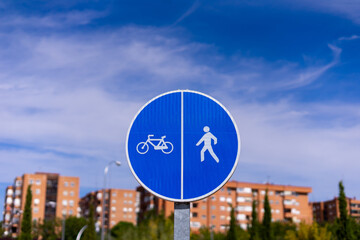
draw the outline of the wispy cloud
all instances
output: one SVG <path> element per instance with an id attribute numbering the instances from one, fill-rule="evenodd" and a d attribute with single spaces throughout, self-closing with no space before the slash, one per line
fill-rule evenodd
<path id="1" fill-rule="evenodd" d="M 341 37 L 337 40 L 342 41 L 349 41 L 353 40 L 360 39 L 360 36 L 356 35 L 353 35 L 349 37 Z"/>
<path id="2" fill-rule="evenodd" d="M 59 13 L 48 14 L 40 16 L 38 15 L 22 16 L 24 15 L 9 15 L 7 14 L 0 17 L 0 27 L 3 28 L 5 27 L 14 29 L 19 28 L 54 28 L 65 28 L 69 26 L 84 25 L 89 24 L 93 20 L 105 16 L 107 13 L 103 12 L 89 10 L 84 11 L 74 11 Z"/>
<path id="3" fill-rule="evenodd" d="M 172 25 L 173 26 L 175 26 L 182 21 L 187 17 L 193 13 L 200 5 L 200 1 L 198 0 L 196 0 L 188 10 L 175 21 Z"/>
<path id="4" fill-rule="evenodd" d="M 319 0 L 315 1 L 307 0 L 303 0 L 299 1 L 291 1 L 293 5 L 294 3 L 300 6 L 303 6 L 310 9 L 315 10 L 332 13 L 338 15 L 346 17 L 358 24 L 360 24 L 360 5 L 358 0 Z M 286 0 L 284 0 L 280 2 L 289 2 Z"/>

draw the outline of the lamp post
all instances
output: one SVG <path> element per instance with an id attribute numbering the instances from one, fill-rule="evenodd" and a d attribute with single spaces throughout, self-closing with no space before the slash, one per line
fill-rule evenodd
<path id="1" fill-rule="evenodd" d="M 104 173 L 104 184 L 103 188 L 102 203 L 102 221 L 101 228 L 102 226 L 101 235 L 101 240 L 104 240 L 105 238 L 105 201 L 106 183 L 106 179 L 109 168 L 109 166 L 113 163 L 114 163 L 118 166 L 122 165 L 120 161 L 110 161 L 106 167 L 105 166 Z"/>

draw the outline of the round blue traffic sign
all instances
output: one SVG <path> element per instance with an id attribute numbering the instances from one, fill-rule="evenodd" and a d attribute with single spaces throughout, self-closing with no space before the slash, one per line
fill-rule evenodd
<path id="1" fill-rule="evenodd" d="M 240 139 L 235 121 L 223 105 L 213 98 L 202 93 L 188 90 L 179 90 L 165 93 L 151 100 L 141 108 L 135 117 L 129 129 L 126 144 L 126 150 L 129 166 L 137 181 L 146 189 L 155 195 L 166 200 L 181 202 L 197 201 L 214 193 L 222 187 L 229 179 L 235 170 L 240 152 Z"/>

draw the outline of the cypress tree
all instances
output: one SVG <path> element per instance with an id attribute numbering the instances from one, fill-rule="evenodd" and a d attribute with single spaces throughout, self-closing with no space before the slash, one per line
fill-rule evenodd
<path id="1" fill-rule="evenodd" d="M 344 240 L 348 240 L 357 239 L 354 235 L 354 229 L 352 229 L 351 219 L 348 215 L 347 205 L 347 201 L 344 189 L 343 183 L 341 180 L 339 183 L 339 205 L 340 217 L 337 221 L 337 225 L 338 225 L 336 233 L 338 239 Z"/>
<path id="2" fill-rule="evenodd" d="M 32 210 L 31 206 L 32 202 L 32 198 L 31 185 L 28 185 L 26 196 L 25 206 L 22 220 L 21 225 L 21 230 L 19 238 L 19 240 L 31 240 L 32 238 Z"/>
<path id="3" fill-rule="evenodd" d="M 89 206 L 89 213 L 87 221 L 88 225 L 87 229 L 84 231 L 84 235 L 82 239 L 85 240 L 96 240 L 95 222 L 94 209 L 94 200 L 93 197 L 90 201 Z M 102 211 L 105 211 L 105 209 L 102 209 Z"/>
<path id="4" fill-rule="evenodd" d="M 237 225 L 236 223 L 235 212 L 233 207 L 231 207 L 231 216 L 229 229 L 226 236 L 226 240 L 235 240 L 237 239 L 236 234 L 236 229 Z"/>
<path id="5" fill-rule="evenodd" d="M 265 197 L 264 202 L 264 214 L 262 222 L 262 229 L 263 227 L 262 236 L 262 240 L 270 240 L 274 239 L 272 237 L 271 220 L 272 218 L 271 213 L 271 209 L 268 197 L 268 190 L 266 189 Z"/>
<path id="6" fill-rule="evenodd" d="M 252 212 L 251 227 L 249 228 L 250 240 L 259 240 L 259 226 L 257 210 L 257 205 L 256 200 L 253 200 L 252 205 Z"/>

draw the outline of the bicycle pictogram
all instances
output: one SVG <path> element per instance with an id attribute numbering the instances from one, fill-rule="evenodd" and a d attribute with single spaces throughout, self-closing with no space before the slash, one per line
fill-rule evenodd
<path id="1" fill-rule="evenodd" d="M 145 154 L 148 152 L 149 148 L 149 144 L 153 146 L 154 150 L 160 150 L 165 154 L 170 154 L 173 150 L 173 145 L 171 142 L 163 140 L 167 137 L 165 136 L 163 136 L 159 139 L 153 139 L 155 138 L 150 139 L 155 135 L 148 135 L 148 138 L 146 142 L 139 142 L 141 143 L 137 144 L 136 149 L 139 154 Z M 157 145 L 155 144 L 154 145 L 154 141 L 156 143 L 158 141 Z"/>

